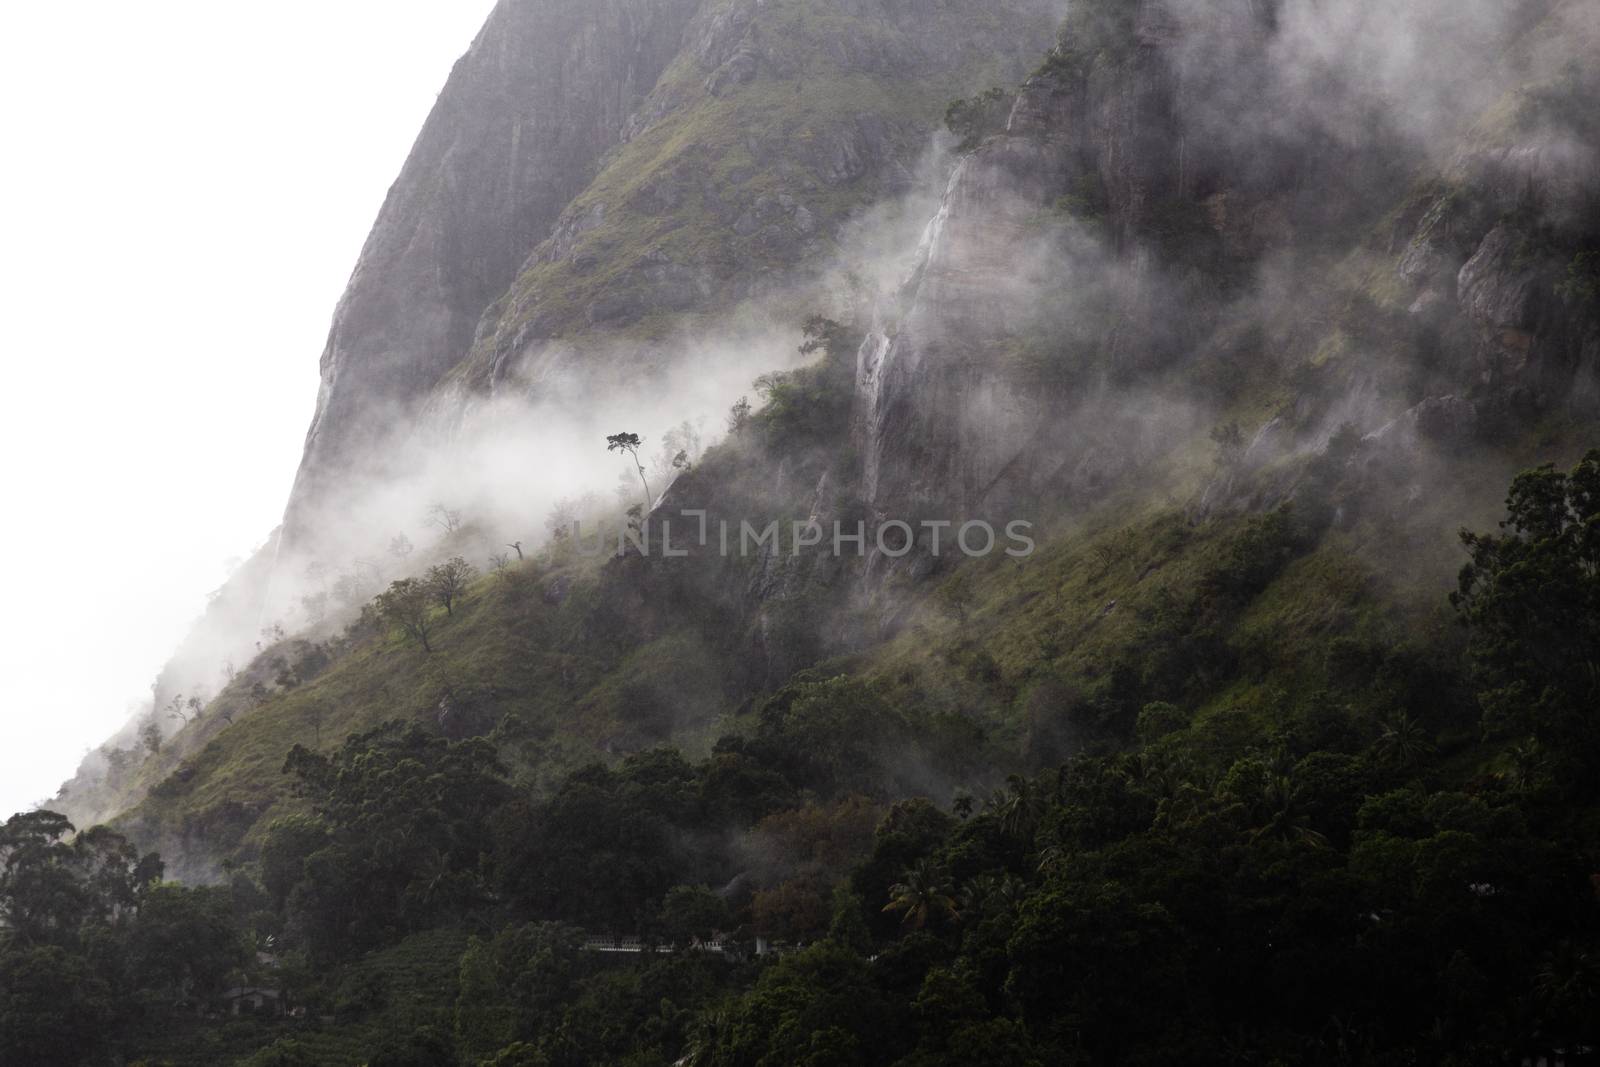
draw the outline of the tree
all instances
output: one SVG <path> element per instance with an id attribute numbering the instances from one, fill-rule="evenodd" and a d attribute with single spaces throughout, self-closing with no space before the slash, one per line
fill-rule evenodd
<path id="1" fill-rule="evenodd" d="M 661 919 L 663 930 L 669 942 L 677 947 L 685 947 L 696 941 L 703 941 L 732 926 L 732 917 L 726 902 L 709 888 L 679 885 L 668 892 L 661 906 Z"/>
<path id="2" fill-rule="evenodd" d="M 161 749 L 163 737 L 160 725 L 153 713 L 142 725 L 139 730 L 139 736 L 141 743 L 151 757 L 156 755 Z"/>
<path id="3" fill-rule="evenodd" d="M 344 573 L 334 582 L 332 594 L 335 599 L 347 607 L 353 607 L 367 600 L 370 594 L 370 585 L 358 569 Z"/>
<path id="4" fill-rule="evenodd" d="M 1374 747 L 1380 759 L 1403 770 L 1412 766 L 1433 750 L 1434 746 L 1425 729 L 1404 711 L 1392 714 L 1386 721 Z"/>
<path id="5" fill-rule="evenodd" d="M 429 636 L 432 629 L 431 615 L 433 594 L 428 585 L 416 579 L 407 578 L 394 581 L 388 590 L 375 598 L 375 606 L 381 618 L 390 625 L 398 627 L 408 636 L 419 643 L 428 654 L 432 652 Z"/>
<path id="6" fill-rule="evenodd" d="M 654 501 L 646 476 L 646 471 L 639 453 L 642 441 L 639 435 L 627 432 L 607 436 L 609 452 L 624 453 L 632 457 L 645 493 L 645 513 L 652 508 Z"/>
<path id="7" fill-rule="evenodd" d="M 957 903 L 954 883 L 946 871 L 925 857 L 907 871 L 901 881 L 890 888 L 890 901 L 882 910 L 887 913 L 903 912 L 903 922 L 917 929 L 957 917 Z"/>
<path id="8" fill-rule="evenodd" d="M 726 422 L 728 434 L 735 437 L 743 434 L 749 425 L 752 413 L 752 406 L 748 396 L 743 396 L 730 407 Z"/>
<path id="9" fill-rule="evenodd" d="M 1600 767 L 1600 450 L 1593 450 L 1567 474 L 1549 465 L 1522 473 L 1512 482 L 1501 534 L 1460 534 L 1471 560 L 1462 570 L 1451 601 L 1471 630 L 1470 650 L 1486 728 L 1493 734 L 1533 738 L 1581 772 Z"/>
<path id="10" fill-rule="evenodd" d="M 579 522 L 579 511 L 577 503 L 571 500 L 561 500 L 554 505 L 544 524 L 554 542 L 563 542 L 571 536 L 573 527 Z"/>
<path id="11" fill-rule="evenodd" d="M 294 886 L 304 877 L 306 860 L 326 844 L 329 836 L 328 828 L 324 821 L 314 816 L 303 814 L 293 814 L 274 819 L 267 829 L 260 853 L 260 867 L 262 884 L 276 907 L 282 908 Z"/>
<path id="12" fill-rule="evenodd" d="M 168 883 L 152 888 L 143 902 L 129 942 L 128 953 L 130 967 L 143 988 L 168 990 L 182 997 L 196 992 L 203 996 L 220 991 L 229 972 L 246 964 L 247 952 L 232 919 L 230 890 L 220 887 L 188 888 Z"/>
<path id="13" fill-rule="evenodd" d="M 522 541 L 518 540 L 507 544 L 507 547 L 511 548 L 516 552 L 518 561 L 521 562 L 524 560 L 523 545 Z"/>
<path id="14" fill-rule="evenodd" d="M 57 812 L 35 811 L 14 815 L 0 829 L 0 926 L 19 944 L 71 944 L 92 901 L 79 877 L 72 848 L 63 840 L 75 830 L 71 822 Z"/>
<path id="15" fill-rule="evenodd" d="M 261 1050 L 242 1062 L 241 1067 L 318 1067 L 323 1061 L 314 1053 L 292 1038 L 280 1038 L 271 1045 Z"/>
<path id="16" fill-rule="evenodd" d="M 459 1062 L 453 1044 L 448 1035 L 430 1027 L 420 1027 L 404 1040 L 389 1040 L 368 1061 L 369 1067 L 452 1067 Z"/>
<path id="17" fill-rule="evenodd" d="M 458 532 L 462 525 L 462 516 L 459 510 L 450 508 L 443 504 L 435 503 L 429 509 L 426 518 L 428 524 L 444 531 L 447 536 L 451 536 Z"/>
<path id="18" fill-rule="evenodd" d="M 412 554 L 414 547 L 409 538 L 403 532 L 396 535 L 391 541 L 389 547 L 390 554 L 403 562 Z"/>
<path id="19" fill-rule="evenodd" d="M 700 429 L 693 423 L 685 419 L 680 425 L 669 430 L 663 436 L 654 463 L 656 473 L 664 479 L 670 479 L 675 473 L 686 471 L 697 461 L 703 450 Z"/>
<path id="20" fill-rule="evenodd" d="M 428 591 L 446 610 L 447 615 L 453 614 L 453 605 L 465 591 L 475 574 L 475 569 L 462 557 L 458 556 L 429 569 L 426 579 Z"/>
<path id="21" fill-rule="evenodd" d="M 114 1006 L 104 980 L 93 972 L 81 958 L 54 946 L 32 947 L 9 945 L 0 951 L 0 1063 L 21 1065 L 72 1064 L 87 1062 L 105 1040 L 106 1030 L 114 1018 Z"/>
<path id="22" fill-rule="evenodd" d="M 969 99 L 956 100 L 948 105 L 945 116 L 946 127 L 961 140 L 957 151 L 968 152 L 975 148 L 985 137 L 1003 130 L 1011 109 L 1011 94 L 999 87 L 993 87 Z"/>

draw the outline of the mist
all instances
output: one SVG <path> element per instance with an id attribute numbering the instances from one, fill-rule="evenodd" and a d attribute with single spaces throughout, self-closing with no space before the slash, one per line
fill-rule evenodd
<path id="1" fill-rule="evenodd" d="M 108 736 L 148 695 L 151 681 L 233 567 L 262 544 L 279 519 L 315 396 L 315 353 L 374 211 L 452 64 L 477 30 L 491 3 L 285 3 L 262 11 L 184 1 L 137 6 L 93 0 L 79 5 L 10 5 L 0 17 L 0 86 L 13 163 L 0 176 L 9 250 L 0 269 L 7 294 L 6 366 L 13 377 L 3 435 L 9 506 L 0 541 L 21 575 L 3 657 L 11 687 L 10 714 L 0 752 L 0 810 L 19 810 L 53 793 L 88 748 Z"/>

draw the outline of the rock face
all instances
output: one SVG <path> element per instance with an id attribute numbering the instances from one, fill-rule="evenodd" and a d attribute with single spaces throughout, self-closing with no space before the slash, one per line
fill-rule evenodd
<path id="1" fill-rule="evenodd" d="M 1289 345 L 1306 344 L 1307 315 L 1288 306 L 1265 311 L 1246 306 L 1276 287 L 1333 288 L 1296 263 L 1356 248 L 1440 149 L 1406 126 L 1410 100 L 1384 105 L 1358 80 L 1328 78 L 1328 100 L 1298 100 L 1300 67 L 1286 62 L 1308 35 L 1292 9 L 1242 0 L 1152 0 L 1106 15 L 1107 5 L 1082 4 L 1044 69 L 1023 87 L 1006 126 L 960 163 L 902 294 L 859 354 L 857 437 L 867 500 L 882 513 L 950 506 L 965 513 L 990 512 L 1044 491 L 1069 495 L 1115 481 L 1161 440 L 1125 408 L 1099 401 L 1105 379 L 1134 380 L 1238 348 L 1241 334 L 1279 330 Z M 1354 353 L 1341 364 L 1323 359 L 1306 376 L 1330 382 L 1280 413 L 1271 447 L 1252 449 L 1252 464 L 1323 447 L 1341 422 L 1383 439 L 1457 449 L 1501 426 L 1509 413 L 1566 405 L 1593 412 L 1600 388 L 1600 199 L 1594 123 L 1580 105 L 1596 88 L 1558 84 L 1509 98 L 1548 102 L 1494 135 L 1464 112 L 1450 135 L 1460 143 L 1433 189 L 1396 214 L 1382 305 L 1351 297 L 1324 352 Z M 1564 4 L 1538 27 L 1567 53 L 1581 54 L 1595 34 L 1594 2 Z M 1548 8 L 1525 3 L 1474 45 L 1495 55 Z M 1048 361 L 1073 368 L 1062 382 L 1031 378 L 1024 344 L 1044 337 Z M 1428 351 L 1428 370 L 1400 383 L 1396 366 Z M 1285 124 L 1260 110 L 1268 98 L 1303 110 Z M 1116 281 L 1089 299 L 1077 298 L 1108 276 Z M 1361 137 L 1351 141 L 1342 124 L 1360 118 Z"/>
<path id="2" fill-rule="evenodd" d="M 331 487 L 370 464 L 385 438 L 406 422 L 416 405 L 467 352 L 483 309 L 505 291 L 531 248 L 547 236 L 563 209 L 585 187 L 601 155 L 620 142 L 627 121 L 679 49 L 681 35 L 701 0 L 502 0 L 466 56 L 457 65 L 380 213 L 337 311 L 321 364 L 322 386 L 285 526 L 290 539 L 306 536 L 305 524 Z"/>
<path id="3" fill-rule="evenodd" d="M 1062 180 L 1061 160 L 1047 146 L 1021 138 L 997 141 L 961 163 L 951 180 L 938 215 L 930 222 L 903 297 L 910 308 L 897 325 L 869 336 L 858 357 L 857 431 L 863 458 L 863 488 L 866 499 L 882 510 L 909 513 L 944 500 L 974 507 L 989 500 L 1047 414 L 1023 383 L 997 372 L 989 358 L 996 344 L 1029 319 L 1027 306 L 1036 295 L 1026 284 L 1008 285 L 1017 252 L 1034 241 L 1030 218 Z"/>
<path id="4" fill-rule="evenodd" d="M 827 254 L 831 235 L 848 215 L 903 180 L 952 96 L 983 86 L 982 78 L 1011 82 L 1045 49 L 1054 25 L 1053 0 L 503 0 L 452 76 L 377 221 L 334 320 L 322 366 L 322 387 L 284 529 L 291 550 L 314 540 L 318 511 L 352 481 L 384 472 L 384 458 L 415 429 L 421 409 L 440 425 L 455 426 L 476 398 L 498 389 L 538 393 L 554 358 L 577 379 L 605 383 L 620 371 L 570 358 L 589 336 L 626 331 L 648 316 L 730 306 Z"/>
<path id="5" fill-rule="evenodd" d="M 1053 40 L 1061 0 L 502 0 L 452 74 L 380 212 L 337 310 L 321 362 L 321 390 L 283 525 L 229 584 L 160 676 L 158 698 L 221 688 L 226 664 L 256 657 L 263 626 L 305 622 L 305 576 L 340 574 L 363 599 L 376 592 L 395 523 L 414 523 L 432 501 L 419 491 L 461 471 L 409 479 L 471 436 L 490 440 L 511 421 L 530 422 L 524 399 L 570 410 L 624 384 L 637 389 L 635 408 L 659 401 L 658 337 L 694 334 L 713 315 L 733 318 L 740 305 L 817 283 L 846 225 L 884 199 L 904 192 L 952 99 L 1024 78 Z M 745 382 L 773 367 L 771 342 L 751 362 Z M 789 327 L 822 305 L 798 301 L 782 310 Z M 526 487 L 520 480 L 479 497 L 507 497 Z M 76 788 L 103 775 L 88 765 Z"/>

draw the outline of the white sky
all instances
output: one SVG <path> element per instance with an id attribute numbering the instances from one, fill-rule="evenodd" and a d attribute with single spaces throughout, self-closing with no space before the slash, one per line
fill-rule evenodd
<path id="1" fill-rule="evenodd" d="M 118 729 L 229 568 L 264 539 L 281 515 L 315 399 L 318 361 L 332 311 L 382 200 L 446 77 L 493 6 L 492 0 L 285 0 L 258 6 L 203 0 L 12 0 L 0 7 L 0 467 L 0 565 L 7 570 L 0 620 L 0 818 L 53 794 L 85 752 Z"/>

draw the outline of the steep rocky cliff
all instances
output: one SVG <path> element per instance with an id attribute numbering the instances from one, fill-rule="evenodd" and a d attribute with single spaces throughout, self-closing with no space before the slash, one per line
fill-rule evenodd
<path id="1" fill-rule="evenodd" d="M 382 473 L 431 394 L 433 423 L 450 431 L 475 399 L 510 383 L 537 396 L 549 392 L 556 367 L 572 392 L 623 380 L 636 368 L 584 354 L 606 335 L 625 335 L 608 353 L 646 347 L 675 314 L 721 312 L 821 263 L 839 226 L 852 212 L 906 185 L 946 100 L 987 84 L 1012 82 L 1041 49 L 1055 23 L 1051 0 L 799 3 L 795 0 L 505 0 L 458 65 L 381 213 L 336 316 L 322 364 L 322 388 L 286 523 L 289 546 L 315 545 L 319 510 L 354 485 Z"/>
<path id="2" fill-rule="evenodd" d="M 251 848 L 264 816 L 289 805 L 277 768 L 288 745 L 368 728 L 396 714 L 467 732 L 506 723 L 535 778 L 598 751 L 611 756 L 744 724 L 757 699 L 818 662 L 871 671 L 913 705 L 1054 758 L 1078 735 L 1079 704 L 1049 695 L 1092 688 L 1126 715 L 1173 692 L 1128 678 L 1161 673 L 1142 629 L 1170 609 L 1162 567 L 1192 579 L 1233 521 L 1291 500 L 1306 504 L 1296 552 L 1371 515 L 1433 581 L 1459 563 L 1441 544 L 1505 482 L 1506 466 L 1593 428 L 1600 311 L 1600 256 L 1592 77 L 1573 64 L 1596 46 L 1596 0 L 1518 4 L 1459 33 L 1460 68 L 1397 60 L 1396 26 L 1343 26 L 1321 5 L 1220 0 L 1083 1 L 1059 31 L 1041 7 L 938 0 L 739 1 L 570 7 L 533 0 L 503 5 L 456 75 L 381 219 L 335 325 L 319 412 L 289 517 L 297 565 L 316 560 L 322 498 L 379 473 L 395 441 L 462 435 L 501 399 L 522 422 L 602 396 L 658 399 L 730 314 L 758 309 L 784 321 L 787 348 L 812 313 L 814 366 L 770 376 L 720 447 L 671 468 L 658 519 L 696 508 L 733 523 L 989 518 L 1038 520 L 1057 540 L 1047 568 L 960 572 L 958 559 L 758 549 L 588 561 L 565 539 L 481 586 L 434 656 L 400 646 L 359 609 L 382 585 L 359 586 L 343 616 L 261 650 L 207 715 L 105 793 L 98 764 L 73 791 L 97 815 L 140 800 L 128 824 L 200 857 Z M 864 251 L 848 237 L 873 204 L 899 204 L 934 171 L 921 239 Z M 627 98 L 589 92 L 588 74 L 518 73 L 517 32 L 533 54 L 586 67 L 590 46 L 614 64 L 619 33 L 646 59 L 612 68 Z M 1341 606 L 1301 641 L 1320 672 L 1325 643 L 1366 609 L 1361 597 L 1301 575 L 1285 598 L 1329 596 Z M 960 148 L 918 167 L 947 101 L 995 82 L 1021 85 L 955 108 Z M 249 620 L 276 561 L 264 558 L 218 612 Z M 968 603 L 989 591 L 998 655 L 970 648 Z M 443 535 L 429 551 L 488 560 L 509 536 Z M 183 668 L 213 671 L 226 648 L 201 628 Z M 932 591 L 961 625 L 923 648 Z M 1153 531 L 1162 539 L 1129 574 L 1105 561 Z M 867 267 L 895 277 L 841 296 L 826 281 Z M 194 682 L 171 671 L 159 700 Z"/>
<path id="3" fill-rule="evenodd" d="M 1348 57 L 1323 62 L 1322 98 L 1307 99 L 1298 88 L 1319 73 L 1292 67 L 1297 38 L 1337 31 L 1290 4 L 1164 2 L 1080 5 L 1045 67 L 1023 87 L 1007 122 L 958 166 L 906 284 L 860 352 L 857 431 L 867 498 L 882 512 L 940 504 L 991 511 L 1047 491 L 1070 496 L 1105 487 L 1194 429 L 1175 413 L 1154 433 L 1106 385 L 1168 385 L 1217 419 L 1252 403 L 1244 382 L 1213 382 L 1217 363 L 1257 357 L 1254 371 L 1295 375 L 1292 395 L 1270 402 L 1246 459 L 1256 468 L 1297 449 L 1318 450 L 1344 421 L 1376 439 L 1451 443 L 1510 431 L 1504 419 L 1560 410 L 1592 415 L 1599 381 L 1594 250 L 1600 237 L 1595 125 L 1581 107 L 1596 94 L 1578 68 L 1600 25 L 1592 3 L 1514 5 L 1460 42 L 1480 60 L 1472 78 L 1420 65 L 1409 86 L 1418 96 L 1460 85 L 1460 98 L 1419 133 L 1414 99 L 1381 100 Z M 1278 125 L 1261 113 L 1263 99 L 1276 99 L 1294 122 Z M 1039 379 L 1039 350 L 1054 364 L 1055 382 Z M 1392 48 L 1371 29 L 1356 49 Z"/>
<path id="4" fill-rule="evenodd" d="M 683 31 L 699 0 L 509 0 L 498 5 L 466 56 L 457 64 L 381 212 L 339 306 L 321 364 L 322 385 L 301 471 L 287 512 L 290 538 L 315 536 L 306 528 L 323 495 L 363 474 L 414 412 L 416 404 L 467 351 L 482 310 L 504 292 L 529 250 L 548 235 L 566 204 L 587 185 L 602 154 L 622 140 L 625 124 L 676 54 Z"/>

